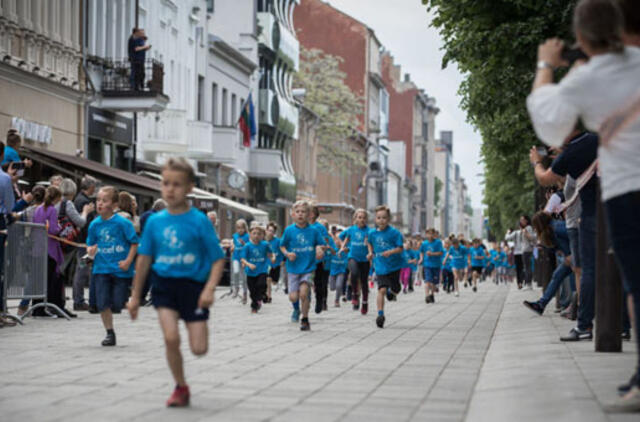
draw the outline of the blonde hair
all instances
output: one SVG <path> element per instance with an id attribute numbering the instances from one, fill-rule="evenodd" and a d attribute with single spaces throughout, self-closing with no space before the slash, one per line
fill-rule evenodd
<path id="1" fill-rule="evenodd" d="M 264 236 L 266 233 L 266 231 L 264 226 L 256 222 L 256 223 L 251 225 L 250 232 L 254 231 L 252 230 L 257 230 L 261 232 Z"/>
<path id="2" fill-rule="evenodd" d="M 177 171 L 182 172 L 186 175 L 189 183 L 196 183 L 196 178 L 195 171 L 191 165 L 185 158 L 181 157 L 170 157 L 165 163 L 163 167 L 162 166 L 162 171 L 167 170 Z"/>
<path id="3" fill-rule="evenodd" d="M 246 233 L 247 231 L 248 233 L 249 229 L 248 225 L 245 219 L 238 219 L 235 224 L 236 228 L 237 228 L 238 225 L 244 226 L 243 227 Z"/>
<path id="4" fill-rule="evenodd" d="M 356 209 L 353 216 L 353 220 L 355 221 L 355 220 L 360 213 L 364 214 L 366 221 L 368 218 L 368 213 L 365 209 L 361 208 L 357 208 L 359 209 Z"/>
<path id="5" fill-rule="evenodd" d="M 390 219 L 391 217 L 391 213 L 390 208 L 386 205 L 379 205 L 374 210 L 376 214 L 381 211 L 385 211 Z"/>
<path id="6" fill-rule="evenodd" d="M 112 203 L 118 204 L 119 202 L 119 193 L 117 189 L 115 187 L 111 186 L 102 186 L 99 191 L 105 192 L 109 195 L 108 196 Z"/>
<path id="7" fill-rule="evenodd" d="M 309 202 L 305 200 L 297 200 L 292 206 L 292 211 L 297 209 L 298 208 L 303 208 L 309 210 L 310 210 L 310 206 L 311 207 Z"/>

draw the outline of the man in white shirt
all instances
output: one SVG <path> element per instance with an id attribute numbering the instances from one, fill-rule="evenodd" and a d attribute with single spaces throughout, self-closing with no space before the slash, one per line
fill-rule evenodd
<path id="1" fill-rule="evenodd" d="M 541 45 L 538 52 L 539 61 L 533 90 L 526 103 L 538 137 L 549 145 L 560 146 L 580 118 L 589 130 L 597 132 L 609 117 L 640 97 L 640 48 L 624 45 L 626 28 L 623 13 L 611 0 L 581 0 L 575 9 L 574 22 L 576 37 L 581 48 L 590 58 L 587 64 L 575 67 L 558 85 L 553 83 L 554 69 L 564 64 L 561 53 L 564 46 L 561 40 L 552 39 Z M 640 119 L 636 119 L 616 133 L 607 145 L 601 145 L 598 152 L 602 196 L 605 206 L 609 231 L 616 257 L 623 275 L 626 290 L 631 293 L 635 309 L 640 310 L 640 262 L 637 258 L 637 251 L 640 244 L 640 225 L 634 211 L 640 208 Z M 630 383 L 631 388 L 622 401 L 614 410 L 631 411 L 640 411 L 640 354 L 636 372 Z M 640 312 L 635 312 L 635 332 L 640 351 Z M 578 326 L 571 331 L 570 335 L 579 338 L 585 335 L 585 327 Z M 594 287 L 582 284 L 581 289 L 581 299 L 587 290 Z"/>

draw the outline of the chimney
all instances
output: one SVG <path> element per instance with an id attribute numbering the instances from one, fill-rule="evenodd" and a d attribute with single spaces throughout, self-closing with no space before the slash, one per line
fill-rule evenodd
<path id="1" fill-rule="evenodd" d="M 410 75 L 409 73 L 405 73 L 404 77 L 404 81 L 406 82 L 410 82 L 411 80 Z"/>

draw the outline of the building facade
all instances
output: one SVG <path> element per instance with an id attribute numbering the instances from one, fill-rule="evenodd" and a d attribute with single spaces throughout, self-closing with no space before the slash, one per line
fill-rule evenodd
<path id="1" fill-rule="evenodd" d="M 0 4 L 0 99 L 0 135 L 3 139 L 8 129 L 15 128 L 22 136 L 25 146 L 43 149 L 75 155 L 83 146 L 85 126 L 83 121 L 84 89 L 81 70 L 82 66 L 81 28 L 82 4 L 81 0 L 37 0 L 33 1 L 13 0 L 2 0 Z"/>

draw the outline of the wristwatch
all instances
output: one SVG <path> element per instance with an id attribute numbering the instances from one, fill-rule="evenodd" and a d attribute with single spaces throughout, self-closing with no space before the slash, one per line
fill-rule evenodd
<path id="1" fill-rule="evenodd" d="M 554 67 L 545 61 L 543 60 L 539 60 L 537 63 L 537 67 L 536 65 L 537 70 L 541 70 L 547 68 L 553 70 L 554 70 Z"/>

